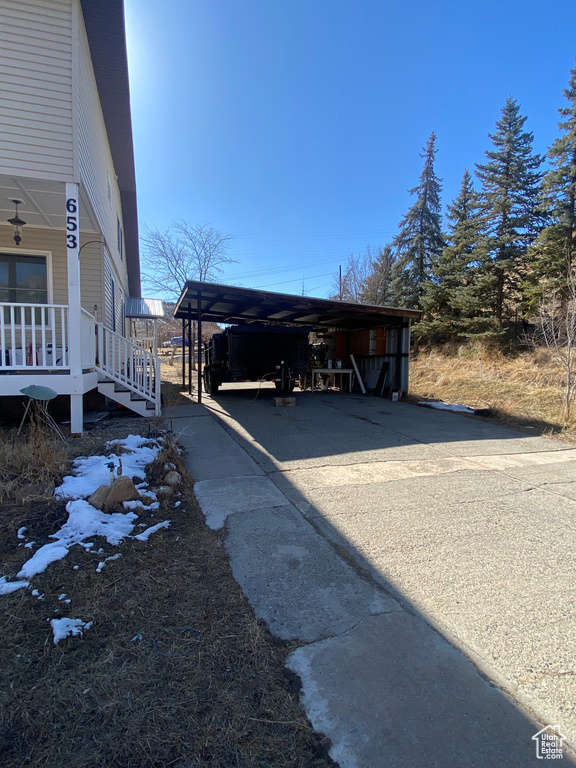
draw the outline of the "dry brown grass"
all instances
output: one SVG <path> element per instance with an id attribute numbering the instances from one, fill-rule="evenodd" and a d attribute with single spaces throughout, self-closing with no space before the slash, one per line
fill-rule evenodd
<path id="1" fill-rule="evenodd" d="M 140 520 L 149 525 L 170 518 L 171 528 L 160 530 L 145 543 L 127 539 L 119 549 L 96 537 L 94 549 L 103 548 L 101 555 L 90 554 L 79 546 L 33 579 L 32 586 L 45 595 L 41 601 L 25 589 L 3 597 L 0 621 L 0 764 L 5 768 L 20 768 L 25 765 L 76 768 L 139 768 L 143 766 L 225 768 L 233 766 L 285 768 L 322 768 L 333 763 L 326 755 L 325 745 L 312 731 L 298 703 L 299 682 L 283 665 L 289 648 L 277 643 L 257 620 L 233 577 L 219 536 L 208 529 L 188 484 L 179 507 L 170 506 L 153 515 L 144 510 Z M 50 499 L 31 505 L 0 504 L 0 574 L 15 574 L 29 553 L 17 544 L 16 530 L 23 525 L 39 545 L 67 519 L 63 503 Z M 54 646 L 49 619 L 64 615 L 95 623 L 82 637 L 69 638 Z M 123 420 L 98 429 L 101 442 L 134 430 Z M 149 468 L 158 479 L 160 468 L 168 460 L 183 470 L 180 457 L 172 449 Z M 120 550 L 123 556 L 96 573 L 97 562 Z M 94 435 L 76 443 L 78 453 L 96 447 Z M 69 606 L 58 599 L 65 592 Z"/>
<path id="2" fill-rule="evenodd" d="M 492 410 L 496 419 L 520 428 L 533 427 L 532 433 L 559 435 L 570 442 L 576 442 L 576 418 L 566 423 L 563 416 L 564 404 L 564 372 L 553 360 L 550 352 L 544 349 L 512 355 L 505 355 L 496 351 L 487 351 L 471 344 L 458 347 L 422 351 L 411 363 L 410 374 L 410 396 L 415 399 L 440 400 L 447 402 L 464 404 L 477 409 L 484 408 Z"/>
<path id="3" fill-rule="evenodd" d="M 167 406 L 172 406 L 190 403 L 191 399 L 196 401 L 197 377 L 197 370 L 192 370 L 192 396 L 188 396 L 188 367 L 186 374 L 186 383 L 184 387 L 182 384 L 182 363 L 174 360 L 172 363 L 169 357 L 163 357 L 161 361 L 162 395 L 163 403 Z"/>
<path id="4" fill-rule="evenodd" d="M 171 382 L 177 385 L 181 385 L 182 379 L 182 363 L 165 356 L 166 357 L 161 357 L 161 374 L 162 382 Z"/>
<path id="5" fill-rule="evenodd" d="M 68 465 L 67 450 L 61 440 L 52 432 L 43 427 L 39 422 L 35 420 L 27 424 L 20 436 L 15 428 L 0 433 L 0 503 L 10 500 L 30 500 L 51 495 L 56 484 L 60 482 L 63 473 Z"/>

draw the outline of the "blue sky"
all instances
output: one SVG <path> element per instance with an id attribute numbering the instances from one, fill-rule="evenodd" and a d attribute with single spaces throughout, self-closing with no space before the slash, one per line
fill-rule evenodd
<path id="1" fill-rule="evenodd" d="M 437 132 L 437 171 L 443 182 L 443 206 L 456 196 L 464 169 L 482 161 L 507 96 L 516 97 L 535 137 L 535 149 L 543 153 L 557 136 L 558 112 L 576 55 L 574 1 L 484 0 L 480 3 L 447 0 L 402 2 L 386 0 L 146 0 L 125 0 L 140 227 L 166 229 L 174 219 L 209 225 L 232 235 L 229 256 L 238 262 L 229 265 L 219 281 L 300 294 L 327 296 L 340 263 L 344 266 L 348 255 L 388 243 L 413 200 L 407 190 L 417 184 L 422 166 L 420 153 L 432 129 Z"/>

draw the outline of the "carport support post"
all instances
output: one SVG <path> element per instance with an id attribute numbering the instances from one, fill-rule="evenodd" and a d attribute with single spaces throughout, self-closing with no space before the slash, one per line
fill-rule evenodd
<path id="1" fill-rule="evenodd" d="M 183 339 L 184 346 L 188 341 L 188 394 L 192 395 L 192 321 L 191 306 L 188 302 L 188 332 L 187 339 Z"/>
<path id="2" fill-rule="evenodd" d="M 203 364 L 202 355 L 202 316 L 201 293 L 199 289 L 197 296 L 197 327 L 198 349 L 198 403 L 202 403 L 202 362 Z"/>
<path id="3" fill-rule="evenodd" d="M 186 327 L 186 321 L 184 317 L 182 320 L 182 388 L 185 389 L 186 385 L 186 370 L 185 349 Z"/>
<path id="4" fill-rule="evenodd" d="M 402 325 L 397 327 L 396 351 L 395 382 L 393 382 L 393 387 L 400 389 L 402 380 L 402 346 L 403 330 L 404 326 Z"/>

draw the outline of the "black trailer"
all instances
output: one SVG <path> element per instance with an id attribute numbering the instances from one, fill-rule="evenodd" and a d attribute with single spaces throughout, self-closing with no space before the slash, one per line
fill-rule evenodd
<path id="1" fill-rule="evenodd" d="M 307 327 L 263 326 L 247 325 L 243 326 L 232 326 L 220 333 L 214 335 L 204 348 L 204 366 L 203 373 L 204 391 L 213 396 L 223 382 L 257 381 L 263 379 L 274 381 L 278 390 L 287 392 L 293 390 L 296 378 L 305 374 L 308 367 L 309 349 L 308 339 L 311 328 Z"/>

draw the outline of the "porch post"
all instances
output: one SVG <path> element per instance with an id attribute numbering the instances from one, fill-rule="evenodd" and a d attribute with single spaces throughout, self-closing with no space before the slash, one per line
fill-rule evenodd
<path id="1" fill-rule="evenodd" d="M 81 436 L 83 429 L 82 359 L 81 328 L 81 306 L 79 249 L 78 184 L 66 183 L 66 229 L 67 253 L 68 307 L 68 354 L 73 387 L 77 392 L 70 395 L 71 405 L 71 434 Z"/>

